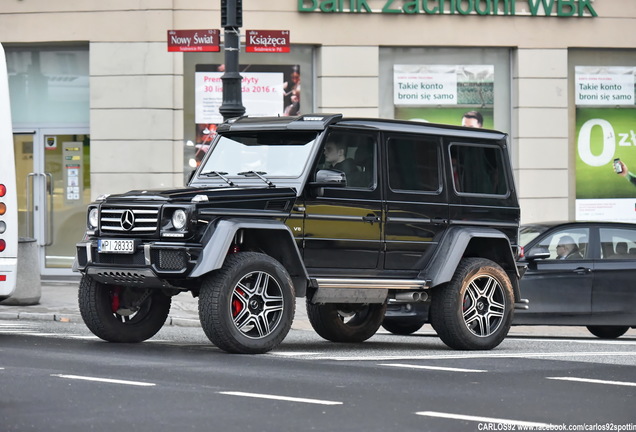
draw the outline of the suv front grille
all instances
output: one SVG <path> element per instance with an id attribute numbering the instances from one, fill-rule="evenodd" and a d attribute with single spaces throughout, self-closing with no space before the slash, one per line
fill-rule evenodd
<path id="1" fill-rule="evenodd" d="M 156 231 L 158 226 L 158 222 L 159 208 L 127 208 L 101 207 L 100 225 L 102 232 L 115 232 L 123 234 L 130 233 L 152 233 Z"/>

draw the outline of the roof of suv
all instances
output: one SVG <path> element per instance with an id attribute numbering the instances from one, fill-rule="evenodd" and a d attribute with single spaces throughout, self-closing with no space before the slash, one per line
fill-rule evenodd
<path id="1" fill-rule="evenodd" d="M 485 129 L 469 128 L 451 125 L 400 120 L 369 118 L 345 118 L 340 114 L 307 114 L 302 116 L 290 117 L 242 117 L 230 119 L 219 126 L 217 130 L 221 133 L 225 132 L 267 130 L 309 130 L 320 131 L 334 125 L 398 132 L 407 132 L 425 134 L 433 134 L 460 137 L 468 137 L 499 140 L 505 138 L 507 134 L 497 131 Z"/>

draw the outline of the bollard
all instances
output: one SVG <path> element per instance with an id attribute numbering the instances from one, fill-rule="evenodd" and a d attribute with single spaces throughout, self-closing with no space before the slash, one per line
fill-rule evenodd
<path id="1" fill-rule="evenodd" d="M 17 275 L 16 288 L 13 294 L 8 298 L 0 303 L 3 305 L 34 305 L 39 303 L 42 291 L 40 276 L 40 270 L 38 254 L 38 247 L 35 239 L 20 237 L 18 244 L 18 254 Z"/>

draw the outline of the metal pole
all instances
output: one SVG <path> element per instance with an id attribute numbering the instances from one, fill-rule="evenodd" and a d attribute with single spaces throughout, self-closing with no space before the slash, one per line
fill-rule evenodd
<path id="1" fill-rule="evenodd" d="M 242 91 L 241 86 L 242 78 L 239 72 L 239 55 L 240 29 L 242 18 L 242 4 L 240 0 L 228 0 L 221 0 L 221 14 L 222 18 L 221 23 L 224 29 L 224 39 L 225 71 L 221 78 L 223 87 L 222 97 L 222 104 L 219 108 L 219 111 L 223 117 L 224 121 L 230 118 L 241 116 L 245 114 L 245 108 L 242 103 Z"/>

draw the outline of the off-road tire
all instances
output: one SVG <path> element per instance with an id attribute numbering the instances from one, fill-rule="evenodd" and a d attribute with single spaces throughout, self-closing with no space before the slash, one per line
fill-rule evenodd
<path id="1" fill-rule="evenodd" d="M 629 330 L 629 326 L 588 326 L 586 327 L 593 335 L 603 339 L 615 339 L 625 334 Z"/>
<path id="2" fill-rule="evenodd" d="M 308 298 L 306 304 L 309 321 L 316 332 L 325 339 L 333 342 L 350 343 L 359 343 L 368 339 L 374 335 L 382 324 L 386 310 L 386 303 L 380 304 L 367 304 L 363 305 L 355 304 L 312 304 Z"/>
<path id="3" fill-rule="evenodd" d="M 295 290 L 288 272 L 278 261 L 265 254 L 253 252 L 240 252 L 228 256 L 222 268 L 207 275 L 202 280 L 199 298 L 199 316 L 203 330 L 212 343 L 224 351 L 232 353 L 255 354 L 268 352 L 280 344 L 290 330 L 295 311 Z"/>
<path id="4" fill-rule="evenodd" d="M 428 319 L 405 317 L 407 318 L 387 317 L 382 321 L 382 327 L 386 330 L 396 335 L 409 335 L 419 330 L 424 326 Z"/>
<path id="5" fill-rule="evenodd" d="M 106 341 L 120 343 L 136 343 L 144 341 L 152 337 L 162 328 L 169 314 L 171 303 L 171 297 L 165 295 L 159 290 L 152 292 L 141 304 L 138 311 L 134 315 L 128 316 L 119 315 L 112 309 L 114 292 L 121 296 L 126 295 L 126 290 L 134 290 L 135 295 L 141 296 L 149 293 L 139 288 L 130 288 L 108 285 L 97 282 L 87 275 L 83 275 L 79 286 L 78 297 L 79 309 L 85 324 L 93 334 Z"/>
<path id="6" fill-rule="evenodd" d="M 482 258 L 464 258 L 460 262 L 453 277 L 449 283 L 436 288 L 432 294 L 430 317 L 431 324 L 443 342 L 453 349 L 470 350 L 489 350 L 499 345 L 507 335 L 513 319 L 514 298 L 511 284 L 507 275 L 501 267 L 490 260 Z"/>

